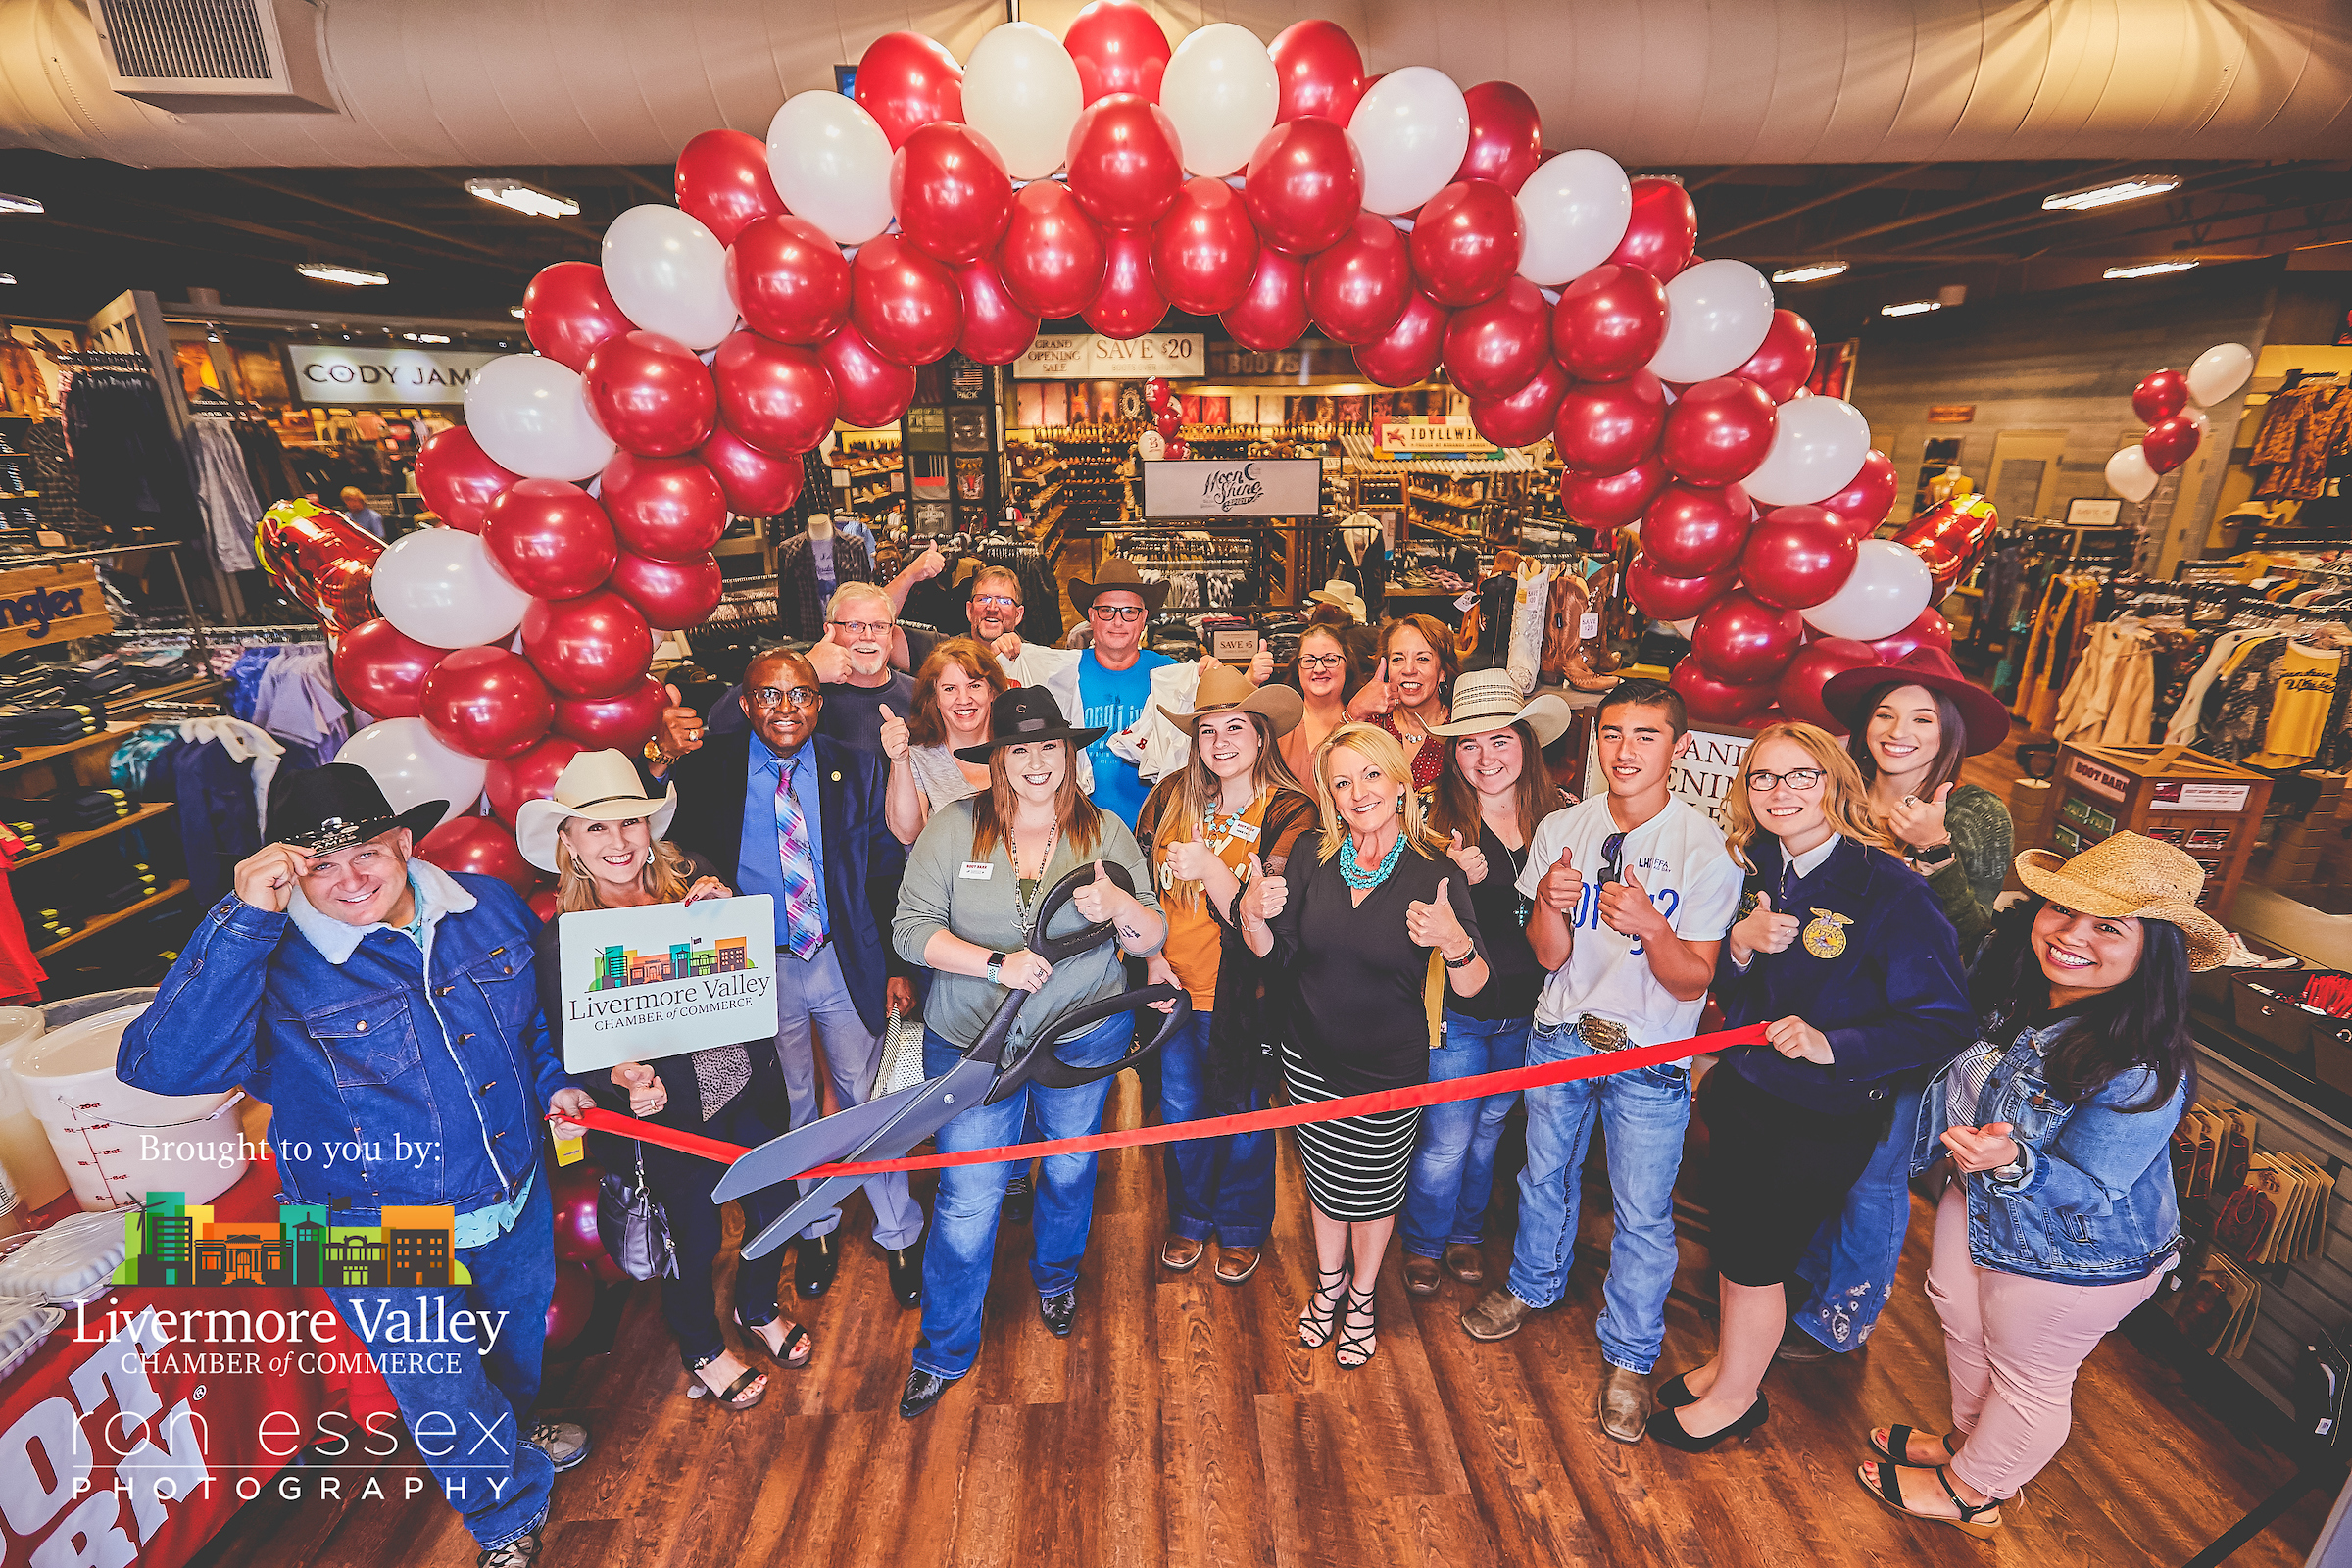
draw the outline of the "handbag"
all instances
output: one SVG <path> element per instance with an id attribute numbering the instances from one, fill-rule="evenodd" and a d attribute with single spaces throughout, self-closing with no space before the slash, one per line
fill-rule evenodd
<path id="1" fill-rule="evenodd" d="M 925 1081 L 923 1058 L 924 1028 L 920 1018 L 905 1018 L 897 1008 L 893 1008 L 886 1021 L 879 1052 L 875 1078 L 866 1098 L 870 1101 Z"/>
<path id="2" fill-rule="evenodd" d="M 609 1171 L 602 1176 L 598 1196 L 598 1236 L 608 1253 L 628 1277 L 642 1281 L 678 1277 L 679 1267 L 665 1212 L 652 1194 L 645 1173 L 642 1141 L 637 1141 L 634 1183 L 623 1175 Z"/>

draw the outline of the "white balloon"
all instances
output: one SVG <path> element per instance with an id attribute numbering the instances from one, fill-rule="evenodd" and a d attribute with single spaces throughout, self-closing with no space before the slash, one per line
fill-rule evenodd
<path id="1" fill-rule="evenodd" d="M 1079 73 L 1060 40 L 1032 23 L 1014 22 L 998 25 L 985 34 L 965 64 L 961 87 L 964 122 L 996 147 L 1012 178 L 1032 181 L 1052 175 L 1064 161 L 1069 134 L 1085 106 Z"/>
<path id="2" fill-rule="evenodd" d="M 451 650 L 500 642 L 515 630 L 532 597 L 497 570 L 479 535 L 439 525 L 405 535 L 384 550 L 374 565 L 370 586 L 381 613 L 401 632 L 429 646 Z"/>
<path id="3" fill-rule="evenodd" d="M 2243 386 L 2253 371 L 2255 361 L 2253 354 L 2241 343 L 2225 343 L 2209 348 L 2192 363 L 2186 376 L 2190 397 L 2194 403 L 2208 407 L 2223 401 Z"/>
<path id="4" fill-rule="evenodd" d="M 333 760 L 362 766 L 373 777 L 396 815 L 431 801 L 446 801 L 450 808 L 443 817 L 466 811 L 481 795 L 486 781 L 487 761 L 455 751 L 434 738 L 421 718 L 410 716 L 378 721 L 350 736 Z"/>
<path id="5" fill-rule="evenodd" d="M 733 328 L 737 313 L 726 280 L 725 248 L 701 221 L 673 206 L 648 204 L 625 210 L 610 223 L 602 243 L 604 280 L 623 314 L 644 329 L 667 335 L 697 353 L 716 347 Z"/>
<path id="6" fill-rule="evenodd" d="M 618 449 L 597 423 L 588 408 L 580 374 L 559 362 L 536 355 L 520 354 L 495 359 L 478 371 L 466 392 L 466 424 L 491 460 L 524 477 L 580 480 L 599 473 Z"/>
<path id="7" fill-rule="evenodd" d="M 1164 71 L 1158 101 L 1175 125 L 1186 169 L 1191 174 L 1222 178 L 1244 168 L 1257 144 L 1273 126 L 1279 106 L 1280 78 L 1265 47 L 1250 30 L 1231 23 L 1213 23 L 1191 33 L 1176 47 Z M 966 110 L 969 114 L 969 77 L 966 74 Z"/>
<path id="8" fill-rule="evenodd" d="M 1667 622 L 1677 635 L 1688 641 L 1692 637 L 1696 622 L 1696 616 Z"/>
<path id="9" fill-rule="evenodd" d="M 2105 477 L 2109 487 L 2127 499 L 2135 503 L 2146 500 L 2156 487 L 2160 477 L 2149 463 L 2141 445 L 2134 443 L 2114 453 L 2105 465 Z"/>
<path id="10" fill-rule="evenodd" d="M 789 212 L 815 224 L 839 245 L 860 245 L 884 232 L 893 219 L 889 187 L 893 153 L 886 135 L 865 109 L 842 94 L 822 89 L 804 92 L 786 100 L 773 118 L 766 137 L 771 177 Z"/>
<path id="11" fill-rule="evenodd" d="M 1347 127 L 1362 158 L 1364 172 L 1363 210 L 1393 217 L 1413 211 L 1452 180 L 1468 149 L 1469 120 L 1464 94 L 1448 76 L 1434 68 L 1413 65 L 1388 73 L 1361 98 Z"/>
<path id="12" fill-rule="evenodd" d="M 1516 197 L 1525 236 L 1519 274 L 1540 285 L 1552 288 L 1570 281 L 1604 262 L 1622 241 L 1631 221 L 1630 180 L 1616 161 L 1595 150 L 1571 150 L 1545 161 L 1535 171 Z"/>
<path id="13" fill-rule="evenodd" d="M 1854 570 L 1837 594 L 1821 604 L 1801 611 L 1802 619 L 1827 635 L 1868 642 L 1892 635 L 1910 624 L 1928 605 L 1934 589 L 1931 571 L 1912 549 L 1894 541 L 1871 539 L 1861 542 Z"/>
<path id="14" fill-rule="evenodd" d="M 1666 333 L 1647 368 L 1663 380 L 1686 384 L 1729 374 L 1753 357 L 1770 328 L 1774 307 L 1771 286 L 1757 270 L 1737 260 L 1714 260 L 1687 269 L 1665 285 L 1669 312 Z"/>
<path id="15" fill-rule="evenodd" d="M 1786 403 L 1777 410 L 1774 438 L 1762 463 L 1740 483 L 1759 506 L 1810 505 L 1840 492 L 1856 477 L 1871 447 L 1867 418 L 1843 399 L 1817 397 Z"/>

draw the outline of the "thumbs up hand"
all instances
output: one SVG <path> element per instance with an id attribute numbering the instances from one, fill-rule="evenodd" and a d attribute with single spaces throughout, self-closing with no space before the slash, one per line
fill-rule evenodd
<path id="1" fill-rule="evenodd" d="M 1204 840 L 1193 838 L 1168 843 L 1165 850 L 1165 863 L 1170 873 L 1179 881 L 1203 882 L 1215 857 Z"/>
<path id="2" fill-rule="evenodd" d="M 1261 686 L 1273 676 L 1274 661 L 1269 641 L 1261 638 L 1258 643 L 1256 652 L 1248 667 L 1247 674 L 1252 685 Z"/>
<path id="3" fill-rule="evenodd" d="M 1450 878 L 1442 878 L 1432 901 L 1407 903 L 1407 934 L 1417 946 L 1435 948 L 1448 959 L 1459 959 L 1472 945 L 1451 906 L 1448 896 Z"/>
<path id="4" fill-rule="evenodd" d="M 664 686 L 667 704 L 662 712 L 657 731 L 659 747 L 667 758 L 673 760 L 699 748 L 703 734 L 703 719 L 693 709 L 684 705 L 678 686 L 673 684 Z"/>
<path id="5" fill-rule="evenodd" d="M 888 706 L 878 706 L 877 712 L 880 719 L 879 742 L 886 757 L 894 762 L 906 760 L 911 748 L 908 721 L 894 714 Z"/>
<path id="6" fill-rule="evenodd" d="M 1088 922 L 1097 923 L 1122 916 L 1135 901 L 1108 878 L 1105 861 L 1097 859 L 1093 880 L 1080 886 L 1072 899 L 1072 904 Z"/>
<path id="7" fill-rule="evenodd" d="M 1770 895 L 1759 892 L 1756 908 L 1732 927 L 1729 935 L 1735 962 L 1744 965 L 1758 953 L 1776 954 L 1787 950 L 1796 938 L 1801 924 L 1794 916 L 1774 911 Z"/>
<path id="8" fill-rule="evenodd" d="M 1889 823 L 1898 842 L 1921 851 L 1950 842 L 1946 818 L 1946 807 L 1954 786 L 1946 783 L 1936 791 L 1933 800 L 1924 802 L 1915 796 L 1907 795 L 1895 804 L 1890 813 Z"/>
<path id="9" fill-rule="evenodd" d="M 1582 899 L 1584 882 L 1581 874 L 1574 865 L 1572 849 L 1564 848 L 1557 861 L 1545 874 L 1540 885 L 1539 896 L 1544 906 L 1572 921 L 1577 917 Z"/>
<path id="10" fill-rule="evenodd" d="M 1456 829 L 1451 835 L 1446 854 L 1463 871 L 1467 883 L 1473 885 L 1481 884 L 1487 878 L 1489 867 L 1487 859 L 1476 840 L 1465 845 L 1462 833 Z"/>
<path id="11" fill-rule="evenodd" d="M 1647 940 L 1662 934 L 1671 934 L 1671 926 L 1659 911 L 1636 874 L 1630 868 L 1623 873 L 1623 882 L 1607 884 L 1601 889 L 1597 901 L 1598 917 L 1611 929 L 1638 940 Z"/>
<path id="12" fill-rule="evenodd" d="M 1281 913 L 1287 903 L 1287 883 L 1282 876 L 1265 872 L 1260 857 L 1253 853 L 1249 858 L 1250 878 L 1240 902 L 1240 917 L 1246 927 L 1261 927 Z"/>

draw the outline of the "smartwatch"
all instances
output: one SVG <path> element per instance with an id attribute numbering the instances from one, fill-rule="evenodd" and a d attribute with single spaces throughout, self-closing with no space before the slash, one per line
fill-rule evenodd
<path id="1" fill-rule="evenodd" d="M 1924 869 L 1937 868 L 1955 858 L 1956 852 L 1954 844 L 1947 842 L 1922 850 L 1912 857 L 1915 865 Z"/>
<path id="2" fill-rule="evenodd" d="M 1002 968 L 1008 956 L 1001 952 L 991 952 L 986 969 L 986 978 L 993 984 L 1002 985 Z"/>

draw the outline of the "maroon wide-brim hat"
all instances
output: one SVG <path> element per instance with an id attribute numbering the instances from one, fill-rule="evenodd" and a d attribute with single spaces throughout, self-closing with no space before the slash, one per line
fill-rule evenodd
<path id="1" fill-rule="evenodd" d="M 2007 707 L 1992 693 L 1968 681 L 1944 649 L 1931 645 L 1919 647 L 1897 662 L 1843 670 L 1824 684 L 1822 706 L 1850 732 L 1859 729 L 1867 717 L 1861 707 L 1873 692 L 1888 686 L 1916 685 L 1950 697 L 1960 711 L 1967 736 L 1966 754 L 1973 756 L 1993 750 L 2009 736 L 2010 716 Z"/>

